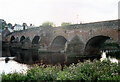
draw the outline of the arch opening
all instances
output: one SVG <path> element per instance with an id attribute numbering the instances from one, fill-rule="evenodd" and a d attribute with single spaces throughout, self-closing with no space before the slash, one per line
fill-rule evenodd
<path id="1" fill-rule="evenodd" d="M 10 43 L 13 43 L 15 39 L 15 37 L 13 36 L 11 36 Z"/>
<path id="2" fill-rule="evenodd" d="M 111 39 L 111 38 L 107 36 L 101 36 L 103 35 L 99 36 L 96 36 L 92 38 L 89 40 L 88 41 L 85 47 L 84 53 L 86 54 L 84 55 L 95 55 L 100 54 L 100 50 L 102 46 L 106 40 Z"/>
<path id="3" fill-rule="evenodd" d="M 65 46 L 66 46 L 67 39 L 62 36 L 57 36 L 53 41 L 51 45 L 52 52 L 53 51 L 58 52 L 64 50 L 65 50 Z"/>
<path id="4" fill-rule="evenodd" d="M 32 44 L 38 44 L 39 42 L 40 36 L 35 36 L 32 41 Z"/>
<path id="5" fill-rule="evenodd" d="M 25 38 L 25 36 L 21 36 L 20 41 L 20 43 L 21 41 L 22 43 Z"/>

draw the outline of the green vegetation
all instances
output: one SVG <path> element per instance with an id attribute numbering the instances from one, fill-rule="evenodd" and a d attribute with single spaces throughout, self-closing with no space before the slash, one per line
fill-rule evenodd
<path id="1" fill-rule="evenodd" d="M 40 26 L 51 26 L 55 27 L 56 25 L 52 22 L 47 21 L 41 24 L 43 25 Z"/>
<path id="2" fill-rule="evenodd" d="M 8 27 L 11 28 L 12 28 L 12 24 L 10 23 L 8 23 Z"/>
<path id="3" fill-rule="evenodd" d="M 2 76 L 2 80 L 3 82 L 6 81 L 10 80 L 11 81 L 32 81 L 49 80 L 82 80 L 80 81 L 85 80 L 96 80 L 94 81 L 101 80 L 111 80 L 120 81 L 120 64 L 117 65 L 116 63 L 111 63 L 109 60 L 101 62 L 97 60 L 95 60 L 92 62 L 88 60 L 86 62 L 82 63 L 80 62 L 76 64 L 71 64 L 71 65 L 67 67 L 68 66 L 64 66 L 64 68 L 65 69 L 61 70 L 62 67 L 60 65 L 56 66 L 45 65 L 39 66 L 36 65 L 29 70 L 28 69 L 27 74 L 21 74 L 23 73 L 18 74 L 18 73 L 9 74 L 5 75 L 3 72 Z"/>
<path id="4" fill-rule="evenodd" d="M 2 25 L 2 29 L 4 29 L 7 24 L 5 23 L 7 22 L 3 22 Z"/>
<path id="5" fill-rule="evenodd" d="M 118 47 L 118 44 L 116 43 L 104 43 L 104 45 L 102 46 L 107 47 L 105 46 L 112 47 Z"/>
<path id="6" fill-rule="evenodd" d="M 62 21 L 61 26 L 64 26 L 71 25 L 71 23 L 67 22 L 63 22 Z"/>

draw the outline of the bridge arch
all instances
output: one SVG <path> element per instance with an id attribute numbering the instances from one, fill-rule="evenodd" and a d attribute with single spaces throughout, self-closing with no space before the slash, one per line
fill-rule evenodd
<path id="1" fill-rule="evenodd" d="M 20 41 L 21 43 L 25 38 L 25 36 L 21 36 Z"/>
<path id="2" fill-rule="evenodd" d="M 65 47 L 67 40 L 64 36 L 58 36 L 55 38 L 54 39 L 52 42 L 51 47 L 52 51 L 59 52 L 57 51 L 65 50 Z"/>
<path id="3" fill-rule="evenodd" d="M 10 43 L 13 43 L 13 40 L 15 40 L 15 36 L 11 36 Z"/>
<path id="4" fill-rule="evenodd" d="M 40 39 L 40 36 L 37 36 L 37 35 L 33 38 L 32 43 L 33 44 L 38 44 Z"/>
<path id="5" fill-rule="evenodd" d="M 100 54 L 100 50 L 105 41 L 109 39 L 114 39 L 108 36 L 100 35 L 98 36 L 93 37 L 87 41 L 84 51 L 85 55 L 93 55 Z"/>

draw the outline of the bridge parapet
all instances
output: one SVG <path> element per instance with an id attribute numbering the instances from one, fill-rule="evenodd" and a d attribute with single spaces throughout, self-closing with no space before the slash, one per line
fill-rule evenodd
<path id="1" fill-rule="evenodd" d="M 118 28 L 118 20 L 113 20 L 111 21 L 103 21 L 99 22 L 87 23 L 81 24 L 77 24 L 66 26 L 62 27 L 65 29 L 75 29 L 88 28 Z"/>

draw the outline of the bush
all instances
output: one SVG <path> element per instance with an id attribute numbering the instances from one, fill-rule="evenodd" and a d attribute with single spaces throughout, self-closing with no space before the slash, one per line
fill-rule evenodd
<path id="1" fill-rule="evenodd" d="M 15 72 L 16 73 L 10 74 L 5 75 L 5 73 L 2 74 L 2 82 L 13 81 L 11 82 L 22 81 L 26 81 L 27 80 L 27 76 L 22 73 L 19 73 L 19 74 Z"/>

